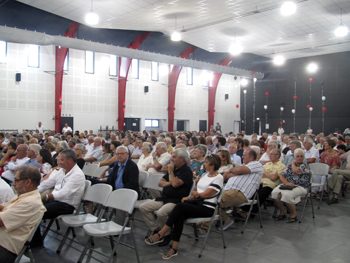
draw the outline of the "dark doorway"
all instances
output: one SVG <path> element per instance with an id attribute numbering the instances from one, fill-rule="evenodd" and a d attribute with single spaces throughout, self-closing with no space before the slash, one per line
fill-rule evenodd
<path id="1" fill-rule="evenodd" d="M 259 122 L 260 121 L 256 120 L 255 121 L 254 131 L 253 132 L 257 134 L 259 134 Z"/>
<path id="2" fill-rule="evenodd" d="M 140 119 L 138 118 L 124 118 L 124 131 L 130 130 L 133 131 L 140 131 Z"/>
<path id="3" fill-rule="evenodd" d="M 199 131 L 207 131 L 207 120 L 199 120 Z"/>
<path id="4" fill-rule="evenodd" d="M 66 122 L 70 128 L 71 127 L 74 134 L 74 127 L 73 123 L 74 121 L 74 117 L 61 117 L 61 123 L 60 132 L 59 130 L 60 134 L 62 131 L 62 129 L 65 125 Z"/>
<path id="5" fill-rule="evenodd" d="M 184 121 L 178 120 L 177 123 L 177 131 L 184 131 Z"/>

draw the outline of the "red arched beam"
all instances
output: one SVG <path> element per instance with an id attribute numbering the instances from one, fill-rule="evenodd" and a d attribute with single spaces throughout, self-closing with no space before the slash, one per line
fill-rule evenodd
<path id="1" fill-rule="evenodd" d="M 126 85 L 128 73 L 132 59 L 131 58 L 119 57 L 119 69 L 118 90 L 118 129 L 121 131 L 125 130 L 124 129 L 124 123 L 125 107 Z M 128 48 L 134 49 L 138 49 L 143 42 L 152 32 L 144 32 L 138 37 L 130 44 L 129 44 Z"/>
<path id="2" fill-rule="evenodd" d="M 55 131 L 60 133 L 61 121 L 62 99 L 62 89 L 63 73 L 63 69 L 64 63 L 67 53 L 69 49 L 64 47 L 58 48 L 60 47 L 56 46 L 55 67 Z M 73 38 L 75 35 L 80 25 L 79 23 L 75 22 L 69 27 L 69 28 L 67 32 L 66 31 L 63 36 Z"/>
<path id="3" fill-rule="evenodd" d="M 175 101 L 176 89 L 179 75 L 183 67 L 179 66 L 173 66 L 172 70 L 169 74 L 168 79 L 168 131 L 172 132 L 173 130 L 174 123 L 175 105 Z M 197 47 L 193 46 L 191 46 L 188 48 L 177 57 L 188 59 L 189 57 L 194 51 Z"/>
<path id="4" fill-rule="evenodd" d="M 210 130 L 210 126 L 213 125 L 214 121 L 215 111 L 215 100 L 217 87 L 222 74 L 223 73 L 219 73 L 213 72 L 213 76 L 209 83 L 208 88 L 209 88 L 208 93 L 208 131 Z M 219 62 L 218 65 L 227 66 L 232 62 L 232 57 L 230 56 L 224 59 L 224 60 Z"/>

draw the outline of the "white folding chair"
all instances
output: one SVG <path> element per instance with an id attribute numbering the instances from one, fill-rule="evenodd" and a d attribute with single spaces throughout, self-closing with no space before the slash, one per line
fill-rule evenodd
<path id="1" fill-rule="evenodd" d="M 258 191 L 256 191 L 252 199 L 248 200 L 248 201 L 237 206 L 235 207 L 241 207 L 249 205 L 250 207 L 246 218 L 245 221 L 243 229 L 241 230 L 241 234 L 243 234 L 246 227 L 248 221 L 250 217 L 252 209 L 254 205 L 258 205 L 258 209 L 260 224 L 260 228 L 262 228 L 262 221 L 259 196 Z"/>
<path id="2" fill-rule="evenodd" d="M 310 200 L 312 209 L 312 213 L 313 219 L 315 218 L 314 211 L 313 203 L 313 199 L 311 195 L 313 176 L 314 178 L 313 174 L 314 175 L 312 171 L 311 171 L 310 175 L 310 179 L 309 186 L 307 189 L 307 191 L 305 197 L 304 203 L 301 215 L 299 219 L 299 223 L 301 223 L 301 219 L 302 220 L 308 198 L 310 195 Z"/>
<path id="3" fill-rule="evenodd" d="M 206 222 L 210 221 L 210 225 L 205 237 L 202 247 L 198 256 L 200 258 L 204 249 L 211 229 L 214 222 L 218 220 L 220 221 L 220 229 L 222 236 L 223 243 L 223 247 L 226 248 L 223 228 L 221 211 L 220 206 L 221 199 L 224 192 L 222 189 L 218 197 L 216 207 L 215 205 L 215 210 L 212 217 L 191 218 L 189 218 L 184 222 L 188 224 L 192 224 L 193 227 L 195 231 L 196 240 L 198 240 L 198 235 L 197 224 L 202 222 Z"/>
<path id="4" fill-rule="evenodd" d="M 318 209 L 320 209 L 321 202 L 323 198 L 324 188 L 325 190 L 328 184 L 328 179 L 329 167 L 327 164 L 319 163 L 313 163 L 309 164 L 309 165 L 311 173 L 312 171 L 312 176 L 313 178 L 311 182 L 311 186 L 310 195 L 311 193 L 312 188 L 319 187 L 321 188 L 321 197 L 319 201 Z M 315 175 L 324 176 L 325 176 L 325 181 L 322 185 L 322 183 L 313 183 Z M 329 194 L 327 198 L 327 199 L 329 203 Z"/>
<path id="5" fill-rule="evenodd" d="M 94 176 L 96 172 L 100 165 L 99 164 L 91 163 L 85 163 L 84 168 L 83 166 L 83 170 L 82 170 L 86 177 L 87 176 Z"/>
<path id="6" fill-rule="evenodd" d="M 90 236 L 78 261 L 78 263 L 81 263 L 86 253 L 89 248 L 89 245 L 93 237 L 100 237 L 109 236 L 111 243 L 112 247 L 112 251 L 109 258 L 108 263 L 111 262 L 116 251 L 117 247 L 120 242 L 122 235 L 127 234 L 131 232 L 138 263 L 139 261 L 139 257 L 134 236 L 133 231 L 133 224 L 132 215 L 134 208 L 136 202 L 138 198 L 138 194 L 136 191 L 129 189 L 119 189 L 112 192 L 104 206 L 114 209 L 120 210 L 126 213 L 124 224 L 120 225 L 112 221 L 104 222 L 100 222 L 92 224 L 87 224 L 83 226 L 84 232 Z M 119 236 L 116 244 L 114 244 L 113 236 L 117 235 Z M 130 227 L 127 227 L 128 223 L 130 223 Z"/>
<path id="7" fill-rule="evenodd" d="M 94 175 L 92 175 L 92 177 L 96 177 L 97 178 L 101 177 L 102 172 L 106 170 L 109 166 L 99 166 Z"/>
<path id="8" fill-rule="evenodd" d="M 63 217 L 62 220 L 63 223 L 68 226 L 67 230 L 56 252 L 58 254 L 59 254 L 66 241 L 68 237 L 69 233 L 73 228 L 82 226 L 86 224 L 98 222 L 103 215 L 104 214 L 103 207 L 113 189 L 111 185 L 105 184 L 95 184 L 89 188 L 83 200 L 86 201 L 96 203 L 100 205 L 100 207 L 96 213 L 98 216 L 93 215 L 88 213 L 86 214 L 71 215 Z"/>
<path id="9" fill-rule="evenodd" d="M 137 164 L 139 160 L 140 159 L 132 159 L 133 162 Z"/>
<path id="10" fill-rule="evenodd" d="M 162 179 L 163 175 L 161 174 L 155 174 L 150 176 L 149 176 L 143 188 L 143 192 L 141 196 L 145 195 L 146 191 L 149 189 L 151 189 L 161 191 L 163 190 L 163 188 L 158 186 L 159 181 Z M 138 200 L 135 205 L 135 209 L 139 209 L 140 205 L 152 199 L 144 199 L 142 200 Z"/>
<path id="11" fill-rule="evenodd" d="M 35 262 L 30 245 L 30 244 L 35 233 L 40 224 L 41 221 L 44 213 L 42 213 L 42 215 L 40 219 L 36 225 L 32 230 L 27 240 L 22 249 L 18 255 L 14 263 L 18 263 L 20 262 L 22 257 L 26 251 L 27 249 L 29 253 L 30 261 L 31 263 L 35 263 Z"/>
<path id="12" fill-rule="evenodd" d="M 143 199 L 144 195 L 143 189 L 144 189 L 145 184 L 147 181 L 149 176 L 148 172 L 144 171 L 139 171 L 139 187 L 141 187 L 141 192 L 140 199 Z"/>
<path id="13" fill-rule="evenodd" d="M 44 240 L 54 221 L 56 221 L 57 229 L 57 231 L 60 230 L 60 225 L 59 227 L 58 219 L 60 219 L 66 216 L 70 216 L 70 214 L 66 214 L 64 215 L 60 215 L 55 218 L 51 219 L 45 230 L 43 236 L 42 234 L 42 239 Z M 85 186 L 84 193 L 82 199 L 83 199 L 88 189 L 91 185 L 91 181 L 86 180 L 85 182 Z M 80 213 L 81 209 L 83 208 L 84 202 L 80 202 L 80 204 L 78 208 L 75 212 L 74 214 Z M 73 235 L 75 238 L 75 234 L 73 230 Z"/>

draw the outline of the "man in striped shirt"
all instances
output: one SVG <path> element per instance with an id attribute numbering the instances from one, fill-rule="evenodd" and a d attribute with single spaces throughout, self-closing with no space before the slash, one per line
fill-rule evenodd
<path id="1" fill-rule="evenodd" d="M 255 151 L 249 148 L 244 151 L 243 156 L 243 165 L 238 167 L 233 167 L 228 171 L 224 173 L 224 180 L 228 180 L 226 185 L 224 189 L 224 193 L 221 200 L 221 208 L 236 206 L 246 202 L 250 199 L 259 188 L 263 173 L 263 166 L 257 160 L 257 155 Z M 233 224 L 233 220 L 222 210 L 221 212 L 223 220 L 223 231 Z"/>

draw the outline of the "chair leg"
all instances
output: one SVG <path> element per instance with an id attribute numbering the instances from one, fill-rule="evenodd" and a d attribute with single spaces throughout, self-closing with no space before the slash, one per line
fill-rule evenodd
<path id="1" fill-rule="evenodd" d="M 258 210 L 259 215 L 260 227 L 260 228 L 264 227 L 262 225 L 262 222 L 261 209 L 259 196 L 257 196 Z"/>
<path id="2" fill-rule="evenodd" d="M 58 221 L 59 220 L 55 219 L 57 230 L 58 232 L 60 230 L 60 226 Z"/>
<path id="3" fill-rule="evenodd" d="M 57 250 L 56 251 L 57 254 L 60 254 L 60 252 L 62 249 L 68 237 L 69 233 L 73 228 L 72 227 L 68 227 L 68 229 L 67 229 L 65 234 Z"/>
<path id="4" fill-rule="evenodd" d="M 135 237 L 133 231 L 133 224 L 132 220 L 130 220 L 131 230 L 132 237 L 136 253 L 137 261 L 139 263 L 140 263 L 138 251 L 137 246 L 135 239 Z"/>
<path id="5" fill-rule="evenodd" d="M 42 236 L 42 240 L 44 240 L 46 236 L 48 233 L 48 232 L 50 229 L 55 219 L 50 219 L 50 221 L 45 230 L 43 235 Z"/>
<path id="6" fill-rule="evenodd" d="M 226 247 L 224 235 L 222 220 L 221 211 L 220 206 L 219 208 L 219 218 L 221 230 L 222 237 L 223 243 L 223 248 L 226 249 Z"/>
<path id="7" fill-rule="evenodd" d="M 198 235 L 198 231 L 197 224 L 193 224 L 194 232 L 195 236 L 195 240 L 198 241 L 199 240 Z"/>
<path id="8" fill-rule="evenodd" d="M 18 254 L 16 259 L 14 263 L 19 263 L 22 257 L 28 246 L 27 243 L 26 243 L 19 254 Z"/>
<path id="9" fill-rule="evenodd" d="M 74 239 L 76 236 L 76 234 L 74 228 L 72 228 L 72 235 Z"/>
<path id="10" fill-rule="evenodd" d="M 113 236 L 109 236 L 111 246 L 112 252 L 114 248 L 114 243 Z M 116 252 L 115 251 L 114 256 L 116 256 Z"/>
<path id="11" fill-rule="evenodd" d="M 31 263 L 35 263 L 35 259 L 34 259 L 32 251 L 30 245 L 28 248 L 29 258 L 30 256 L 30 261 Z"/>
<path id="12" fill-rule="evenodd" d="M 311 185 L 310 185 L 305 196 L 305 200 L 302 211 L 299 221 L 300 224 L 301 222 L 301 221 L 303 217 L 304 211 L 306 206 L 308 194 L 311 193 Z M 312 199 L 311 197 L 310 199 Z"/>
<path id="13" fill-rule="evenodd" d="M 313 220 L 315 218 L 314 211 L 313 200 L 311 196 L 310 197 L 312 210 Z M 311 194 L 311 191 L 310 192 Z M 322 193 L 323 195 L 323 192 Z"/>
<path id="14" fill-rule="evenodd" d="M 92 236 L 90 236 L 89 239 L 86 244 L 77 262 L 77 263 L 81 263 L 82 262 L 85 255 L 87 251 L 92 238 Z"/>

